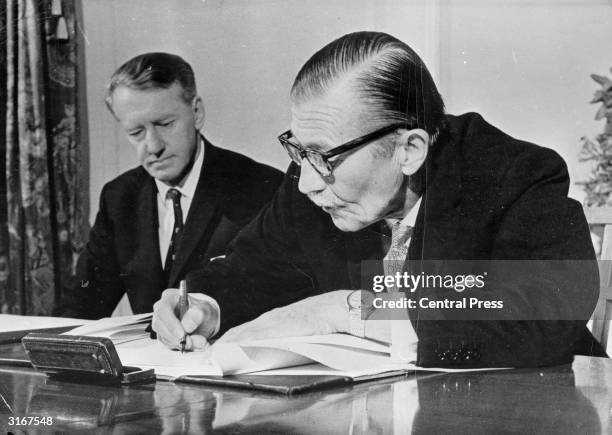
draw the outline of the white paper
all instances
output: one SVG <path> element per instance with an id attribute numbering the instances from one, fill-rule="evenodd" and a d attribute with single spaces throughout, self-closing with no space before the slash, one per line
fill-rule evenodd
<path id="1" fill-rule="evenodd" d="M 335 333 L 334 334 L 316 335 L 293 337 L 287 337 L 275 339 L 258 340 L 247 343 L 240 343 L 241 345 L 250 346 L 263 346 L 269 344 L 275 345 L 280 344 L 284 345 L 288 343 L 307 343 L 326 344 L 353 348 L 385 353 L 390 354 L 390 347 L 388 344 L 354 336 L 349 334 Z"/>
<path id="2" fill-rule="evenodd" d="M 210 357 L 210 351 L 195 351 L 182 353 L 179 351 L 169 349 L 160 342 L 146 338 L 146 339 L 120 344 L 115 347 L 121 361 L 124 366 L 133 366 L 145 369 L 154 368 L 157 376 L 173 378 L 189 375 L 212 375 L 221 376 L 222 372 L 219 366 L 212 361 Z"/>
<path id="3" fill-rule="evenodd" d="M 38 316 L 24 316 L 16 315 L 0 314 L 0 332 L 4 332 L 41 329 L 50 328 L 75 326 L 87 324 L 93 322 L 90 320 L 67 318 L 50 317 Z"/>
<path id="4" fill-rule="evenodd" d="M 130 326 L 139 328 L 140 326 L 143 331 L 152 318 L 152 314 L 149 313 L 135 315 L 125 316 L 109 317 L 94 321 L 85 325 L 66 332 L 67 335 L 82 335 L 107 337 L 116 332 L 128 330 Z"/>

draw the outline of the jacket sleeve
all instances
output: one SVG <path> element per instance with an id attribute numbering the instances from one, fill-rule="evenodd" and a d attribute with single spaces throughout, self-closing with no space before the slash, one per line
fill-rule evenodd
<path id="1" fill-rule="evenodd" d="M 470 289 L 468 296 L 484 300 L 502 300 L 505 309 L 489 320 L 452 320 L 423 321 L 418 323 L 418 365 L 428 367 L 528 367 L 552 365 L 570 362 L 575 353 L 580 353 L 585 341 L 594 340 L 584 327 L 596 304 L 599 290 L 598 270 L 586 220 L 580 204 L 567 197 L 569 178 L 565 164 L 557 154 L 544 148 L 538 148 L 536 152 L 531 151 L 520 154 L 500 181 L 502 186 L 498 205 L 502 211 L 496 227 L 491 254 L 491 269 L 499 268 L 483 289 Z M 452 291 L 446 296 L 456 298 L 465 296 Z M 524 265 L 514 266 L 506 260 L 519 261 Z M 510 272 L 513 267 L 520 273 Z"/>
<path id="2" fill-rule="evenodd" d="M 58 316 L 91 319 L 96 319 L 110 315 L 125 292 L 120 276 L 119 266 L 115 252 L 113 222 L 109 215 L 108 197 L 109 193 L 106 185 L 101 194 L 99 210 L 94 224 L 89 235 L 89 240 L 77 263 L 76 275 L 65 288 L 60 302 L 54 310 L 54 315 Z"/>
<path id="3" fill-rule="evenodd" d="M 217 259 L 209 263 L 204 269 L 190 273 L 187 277 L 188 287 L 194 291 L 202 291 L 218 301 L 221 311 L 221 333 L 234 326 L 250 320 L 271 309 L 289 304 L 316 293 L 317 284 L 308 262 L 304 259 L 294 223 L 294 201 L 304 201 L 304 198 L 293 198 L 299 194 L 293 185 L 297 180 L 293 164 L 272 200 L 259 214 L 256 218 L 243 228 L 227 249 L 225 258 Z"/>

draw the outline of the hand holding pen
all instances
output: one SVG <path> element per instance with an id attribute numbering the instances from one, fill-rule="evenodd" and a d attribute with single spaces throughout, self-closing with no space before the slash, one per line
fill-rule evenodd
<path id="1" fill-rule="evenodd" d="M 169 288 L 163 291 L 160 299 L 153 306 L 152 328 L 157 334 L 157 339 L 171 349 L 180 349 L 181 351 L 204 350 L 210 345 L 209 341 L 219 328 L 219 308 L 215 301 L 205 295 L 202 291 L 189 294 L 185 281 L 181 281 L 178 288 Z"/>

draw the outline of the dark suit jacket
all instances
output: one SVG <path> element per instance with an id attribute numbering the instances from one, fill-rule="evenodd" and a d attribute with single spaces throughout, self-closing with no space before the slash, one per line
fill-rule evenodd
<path id="1" fill-rule="evenodd" d="M 105 185 L 102 191 L 99 210 L 86 247 L 78 262 L 76 282 L 68 290 L 56 311 L 57 315 L 85 318 L 97 318 L 109 316 L 126 291 L 134 313 L 150 312 L 165 288 L 176 287 L 188 271 L 203 267 L 211 257 L 223 255 L 228 243 L 261 209 L 271 199 L 282 179 L 281 172 L 236 153 L 215 147 L 204 139 L 205 154 L 201 174 L 177 249 L 176 258 L 166 283 L 160 258 L 158 234 L 157 190 L 153 178 L 141 167 L 128 171 Z"/>
<path id="2" fill-rule="evenodd" d="M 437 321 L 420 321 L 424 312 L 410 313 L 418 338 L 418 364 L 422 366 L 539 366 L 568 362 L 575 353 L 605 355 L 585 327 L 586 320 L 571 321 L 567 319 L 587 319 L 595 305 L 598 293 L 598 274 L 588 228 L 580 203 L 567 198 L 569 179 L 565 163 L 554 151 L 514 139 L 485 122 L 479 114 L 466 114 L 458 117 L 448 116 L 449 129 L 430 150 L 424 173 L 425 188 L 408 256 L 414 260 L 585 260 L 576 263 L 580 273 L 565 280 L 537 279 L 532 286 L 502 283 L 487 294 L 476 289 L 469 295 L 503 300 L 507 308 L 518 313 L 534 304 L 558 310 L 558 321 L 533 320 L 445 320 L 443 312 Z M 221 331 L 251 319 L 272 308 L 285 305 L 311 295 L 334 290 L 364 288 L 359 278 L 362 260 L 383 258 L 380 235 L 373 226 L 354 233 L 343 233 L 336 228 L 328 215 L 310 202 L 297 188 L 299 168 L 292 164 L 275 199 L 231 244 L 225 261 L 212 262 L 206 269 L 188 276 L 190 288 L 203 288 L 221 304 Z M 581 307 L 581 314 L 566 313 L 576 306 Z"/>

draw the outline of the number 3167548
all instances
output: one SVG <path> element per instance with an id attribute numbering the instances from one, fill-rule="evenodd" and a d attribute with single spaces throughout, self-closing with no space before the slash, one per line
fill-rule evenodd
<path id="1" fill-rule="evenodd" d="M 29 416 L 25 416 L 21 417 L 17 416 L 9 416 L 8 419 L 8 426 L 38 426 L 42 425 L 44 426 L 53 424 L 53 417 Z"/>

